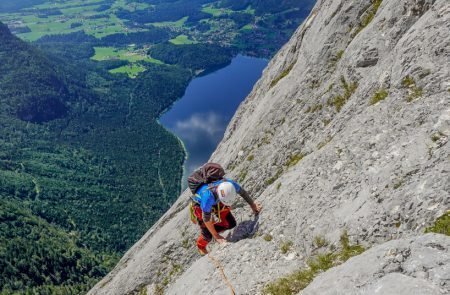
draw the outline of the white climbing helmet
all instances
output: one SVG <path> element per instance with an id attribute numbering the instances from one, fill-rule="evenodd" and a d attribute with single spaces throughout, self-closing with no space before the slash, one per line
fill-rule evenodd
<path id="1" fill-rule="evenodd" d="M 235 199 L 237 194 L 236 190 L 233 184 L 229 182 L 225 181 L 221 183 L 220 183 L 218 187 L 217 188 L 217 194 L 220 200 L 223 204 L 227 206 L 231 206 Z"/>

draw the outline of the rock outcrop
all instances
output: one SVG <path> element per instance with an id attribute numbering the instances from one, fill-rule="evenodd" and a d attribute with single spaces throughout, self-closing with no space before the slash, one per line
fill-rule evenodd
<path id="1" fill-rule="evenodd" d="M 364 253 L 351 259 L 343 265 L 333 268 L 317 277 L 301 294 L 305 295 L 358 294 L 378 294 L 389 295 L 408 294 L 412 295 L 439 294 L 446 294 L 449 288 L 450 278 L 450 239 L 444 235 L 429 234 L 417 238 L 401 239 L 388 242 L 370 249 Z"/>
<path id="2" fill-rule="evenodd" d="M 317 282 L 334 282 L 329 276 L 343 276 L 364 259 L 383 262 L 384 256 L 376 256 L 387 248 L 416 249 L 418 257 L 405 258 L 407 265 L 369 282 L 372 288 L 367 295 L 383 289 L 383 295 L 399 291 L 389 282 L 396 280 L 405 286 L 403 293 L 416 283 L 433 293 L 450 291 L 448 277 L 436 280 L 434 274 L 419 276 L 424 263 L 419 256 L 429 248 L 426 242 L 435 238 L 443 248 L 442 269 L 436 268 L 436 274 L 448 269 L 448 236 L 421 236 L 425 227 L 450 208 L 449 153 L 450 115 L 450 3 L 446 0 L 343 0 L 331 1 L 319 0 L 309 17 L 271 62 L 252 92 L 241 106 L 231 122 L 221 143 L 211 159 L 226 166 L 230 176 L 239 180 L 265 207 L 258 220 L 253 220 L 247 207 L 239 204 L 235 210 L 240 226 L 229 234 L 230 243 L 221 248 L 214 246 L 212 253 L 221 263 L 238 294 L 259 294 L 266 284 L 303 266 L 307 258 L 317 250 L 314 241 L 320 236 L 335 245 L 344 230 L 348 231 L 351 240 L 369 247 L 400 238 L 407 239 L 377 247 L 320 276 L 305 290 L 305 294 L 323 294 Z M 147 289 L 149 294 L 153 291 L 165 289 L 166 294 L 229 294 L 229 290 L 212 262 L 196 254 L 194 243 L 197 230 L 189 221 L 188 196 L 186 191 L 173 206 L 134 247 L 129 250 L 114 270 L 92 290 L 90 294 L 131 294 Z M 352 280 L 348 278 L 337 281 L 352 294 Z M 367 269 L 360 271 L 368 276 L 377 271 L 377 265 L 366 265 Z M 290 245 L 286 251 L 280 251 L 280 245 Z"/>

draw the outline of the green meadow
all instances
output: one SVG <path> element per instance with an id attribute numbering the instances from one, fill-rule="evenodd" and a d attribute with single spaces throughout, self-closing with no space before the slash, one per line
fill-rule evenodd
<path id="1" fill-rule="evenodd" d="M 252 30 L 254 26 L 253 24 L 248 24 L 244 26 L 240 29 L 243 30 Z"/>
<path id="2" fill-rule="evenodd" d="M 189 39 L 189 37 L 188 36 L 181 34 L 183 35 L 178 35 L 177 37 L 170 40 L 168 41 L 171 42 L 173 44 L 177 45 L 194 44 L 198 43 L 199 42 Z"/>
<path id="3" fill-rule="evenodd" d="M 119 73 L 123 73 L 127 74 L 131 78 L 136 78 L 138 74 L 144 72 L 147 68 L 142 64 L 138 62 L 145 62 L 157 64 L 163 64 L 163 62 L 159 60 L 153 58 L 146 54 L 144 50 L 134 50 L 134 48 L 126 49 L 121 49 L 113 47 L 94 47 L 95 51 L 95 55 L 91 59 L 96 61 L 119 60 L 124 60 L 129 62 L 129 64 L 110 70 L 109 72 L 115 74 Z"/>
<path id="4" fill-rule="evenodd" d="M 110 70 L 109 72 L 113 74 L 126 74 L 131 78 L 136 78 L 140 72 L 141 73 L 143 72 L 147 69 L 142 65 L 140 64 L 130 64 L 114 69 Z"/>
<path id="5" fill-rule="evenodd" d="M 46 3 L 38 5 L 33 6 L 33 9 L 51 9 L 58 8 L 58 9 L 70 7 L 79 6 L 91 5 L 101 3 L 105 1 L 103 0 L 67 0 L 65 1 L 49 1 Z"/>
<path id="6" fill-rule="evenodd" d="M 228 14 L 234 11 L 231 11 L 233 10 L 221 8 L 217 8 L 211 5 L 205 5 L 204 7 L 203 5 L 202 11 L 206 13 L 210 14 L 214 16 L 219 16 L 224 14 Z"/>
<path id="7" fill-rule="evenodd" d="M 174 22 L 169 21 L 163 22 L 159 22 L 149 23 L 149 25 L 152 25 L 158 27 L 169 27 L 182 28 L 187 20 L 188 20 L 188 18 L 187 16 L 182 18 L 177 21 L 172 21 Z"/>
<path id="8" fill-rule="evenodd" d="M 113 47 L 94 47 L 95 51 L 95 55 L 91 59 L 98 61 L 113 60 L 125 60 L 131 63 L 142 61 L 149 62 L 157 64 L 162 64 L 162 62 L 158 60 L 152 58 L 144 53 L 143 52 L 131 49 L 120 49 Z"/>

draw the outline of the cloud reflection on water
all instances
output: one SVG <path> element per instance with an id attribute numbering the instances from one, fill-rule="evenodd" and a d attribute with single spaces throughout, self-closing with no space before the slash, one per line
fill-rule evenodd
<path id="1" fill-rule="evenodd" d="M 223 136 L 227 123 L 227 117 L 211 111 L 206 113 L 195 113 L 185 120 L 179 120 L 175 122 L 173 130 L 184 142 L 189 153 L 189 160 L 187 164 L 187 171 L 193 171 L 205 161 L 205 150 L 209 151 L 214 149 Z"/>
<path id="2" fill-rule="evenodd" d="M 187 119 L 176 121 L 174 129 L 175 133 L 180 135 L 186 143 L 188 142 L 194 144 L 200 143 L 206 141 L 210 141 L 215 143 L 220 140 L 226 127 L 226 118 L 218 113 L 212 112 L 206 113 L 196 113 Z"/>

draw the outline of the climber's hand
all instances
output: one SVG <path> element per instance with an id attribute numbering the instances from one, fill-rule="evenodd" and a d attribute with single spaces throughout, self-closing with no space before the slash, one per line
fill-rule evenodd
<path id="1" fill-rule="evenodd" d="M 255 215 L 257 215 L 261 212 L 262 208 L 262 205 L 257 202 L 254 202 L 251 206 L 252 210 Z"/>
<path id="2" fill-rule="evenodd" d="M 218 234 L 218 235 L 213 238 L 217 241 L 217 243 L 221 244 L 225 244 L 226 242 L 225 238 L 222 236 Z"/>

